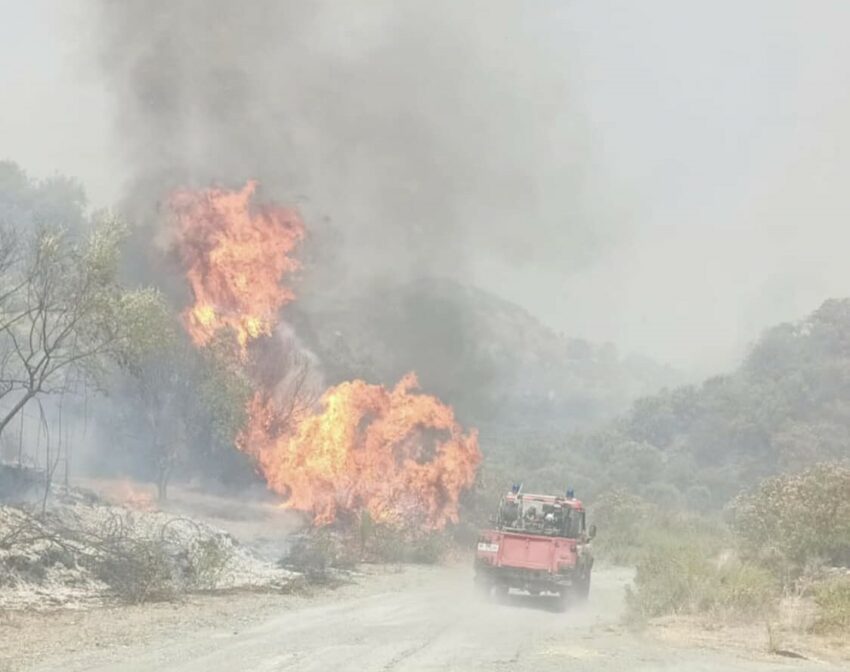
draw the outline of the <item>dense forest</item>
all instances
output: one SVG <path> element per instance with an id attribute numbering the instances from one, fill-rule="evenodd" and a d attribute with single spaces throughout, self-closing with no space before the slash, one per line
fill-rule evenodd
<path id="1" fill-rule="evenodd" d="M 590 495 L 620 485 L 660 504 L 675 506 L 685 504 L 696 510 L 719 508 L 742 489 L 776 473 L 798 471 L 815 463 L 850 458 L 850 299 L 829 299 L 805 319 L 768 328 L 734 372 L 705 380 L 701 385 L 677 387 L 637 400 L 627 414 L 595 431 L 558 437 L 544 434 L 537 443 L 506 441 L 494 449 L 508 469 L 520 471 L 531 481 L 554 487 L 553 479 L 567 479 Z"/>

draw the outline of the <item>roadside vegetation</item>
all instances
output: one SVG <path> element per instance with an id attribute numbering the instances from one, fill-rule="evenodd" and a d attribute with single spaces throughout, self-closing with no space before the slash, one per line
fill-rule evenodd
<path id="1" fill-rule="evenodd" d="M 634 584 L 628 595 L 628 616 L 633 623 L 664 615 L 704 615 L 729 621 L 757 618 L 769 623 L 783 598 L 800 598 L 815 604 L 815 620 L 807 627 L 819 634 L 850 633 L 850 588 L 848 516 L 850 512 L 850 468 L 840 464 L 820 464 L 801 473 L 774 477 L 736 498 L 727 508 L 724 524 L 692 525 L 693 515 L 652 517 L 652 505 L 620 499 L 618 511 L 639 507 L 643 524 L 657 529 L 628 550 L 637 563 Z M 628 540 L 630 526 L 610 515 L 611 533 Z"/>
<path id="2" fill-rule="evenodd" d="M 812 628 L 822 632 L 842 627 L 847 568 L 850 564 L 850 482 L 847 477 L 850 439 L 850 299 L 831 299 L 803 320 L 776 326 L 764 332 L 736 371 L 639 399 L 625 415 L 592 431 L 559 434 L 534 428 L 513 427 L 511 431 L 481 431 L 491 472 L 504 473 L 502 488 L 512 481 L 524 481 L 528 490 L 560 491 L 571 486 L 590 507 L 590 516 L 600 529 L 594 545 L 599 560 L 638 568 L 628 610 L 636 621 L 667 614 L 708 614 L 748 620 L 756 613 L 769 620 L 785 599 L 800 599 L 815 606 L 817 622 Z"/>
<path id="3" fill-rule="evenodd" d="M 638 562 L 633 588 L 626 594 L 630 618 L 641 621 L 651 617 L 667 615 L 689 615 L 704 614 L 721 619 L 762 618 L 771 614 L 779 597 L 778 581 L 765 569 L 734 557 L 719 557 L 707 555 L 703 549 L 678 543 L 655 547 L 647 552 Z"/>
<path id="4" fill-rule="evenodd" d="M 813 627 L 815 632 L 820 634 L 841 633 L 850 633 L 850 577 L 844 577 L 828 579 L 815 585 L 813 589 L 815 602 L 818 608 L 817 617 Z"/>
<path id="5" fill-rule="evenodd" d="M 424 530 L 412 525 L 392 525 L 374 521 L 366 511 L 355 520 L 349 520 L 330 526 L 311 528 L 294 540 L 288 552 L 280 561 L 281 566 L 302 573 L 312 583 L 330 583 L 342 572 L 350 571 L 360 563 L 377 564 L 436 564 L 447 558 L 458 546 L 455 535 L 456 530 Z"/>

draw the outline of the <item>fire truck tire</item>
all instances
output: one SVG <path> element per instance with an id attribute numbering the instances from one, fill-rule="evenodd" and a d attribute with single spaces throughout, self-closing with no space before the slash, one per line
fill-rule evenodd
<path id="1" fill-rule="evenodd" d="M 509 590 L 508 586 L 498 585 L 492 589 L 491 598 L 495 603 L 500 604 L 505 604 L 508 602 Z"/>
<path id="2" fill-rule="evenodd" d="M 569 590 L 563 589 L 558 595 L 556 599 L 556 611 L 561 612 L 565 612 L 569 605 L 571 596 Z"/>
<path id="3" fill-rule="evenodd" d="M 589 595 L 591 576 L 589 572 L 587 574 L 579 578 L 573 585 L 573 593 L 576 599 L 580 601 L 586 601 Z"/>
<path id="4" fill-rule="evenodd" d="M 480 580 L 476 580 L 474 584 L 476 593 L 481 596 L 486 597 L 490 597 L 492 590 L 492 584 L 486 581 Z"/>

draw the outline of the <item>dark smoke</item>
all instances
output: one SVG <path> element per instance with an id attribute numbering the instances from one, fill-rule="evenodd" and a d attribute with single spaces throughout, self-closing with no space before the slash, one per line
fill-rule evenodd
<path id="1" fill-rule="evenodd" d="M 574 59 L 568 40 L 569 28 L 557 2 L 312 2 L 297 0 L 181 0 L 166 2 L 102 0 L 99 34 L 105 37 L 99 57 L 120 103 L 117 136 L 134 174 L 127 201 L 138 213 L 160 199 L 163 192 L 179 185 L 238 184 L 249 178 L 259 178 L 266 197 L 300 203 L 320 252 L 310 259 L 315 284 L 326 290 L 353 277 L 445 275 L 464 279 L 470 255 L 518 264 L 580 265 L 605 237 L 605 223 L 590 223 L 584 128 L 570 92 Z"/>

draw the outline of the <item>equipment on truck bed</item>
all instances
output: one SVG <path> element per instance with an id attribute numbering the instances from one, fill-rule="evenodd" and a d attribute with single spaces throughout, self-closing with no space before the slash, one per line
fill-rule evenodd
<path id="1" fill-rule="evenodd" d="M 522 492 L 522 484 L 514 484 L 511 489 L 500 501 L 494 529 L 485 529 L 480 532 L 475 559 L 475 583 L 489 595 L 504 596 L 512 589 L 524 590 L 533 594 L 556 593 L 559 597 L 559 603 L 563 608 L 571 599 L 582 600 L 588 596 L 593 562 L 591 542 L 596 532 L 595 526 L 586 527 L 585 508 L 569 488 L 564 496 L 528 494 Z"/>

